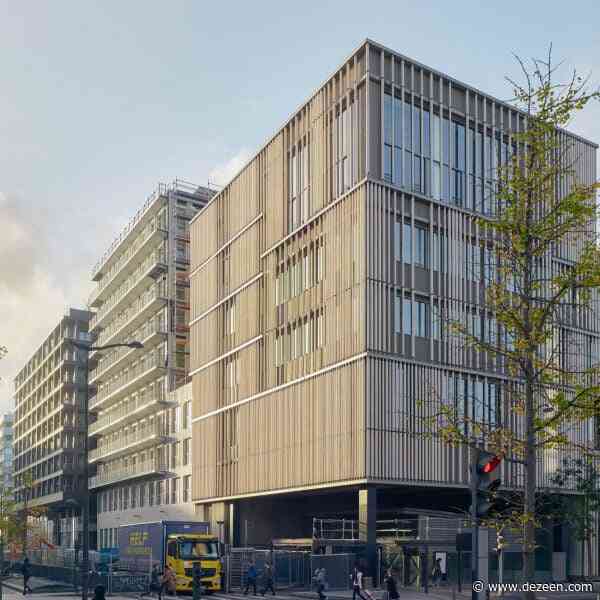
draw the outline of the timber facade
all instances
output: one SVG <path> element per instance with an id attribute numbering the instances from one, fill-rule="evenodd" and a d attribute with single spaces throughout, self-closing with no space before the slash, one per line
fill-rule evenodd
<path id="1" fill-rule="evenodd" d="M 434 508 L 450 497 L 437 498 L 441 489 L 466 495 L 468 468 L 467 449 L 450 448 L 420 430 L 420 413 L 432 392 L 454 399 L 475 419 L 520 424 L 510 406 L 503 366 L 496 359 L 467 348 L 445 333 L 437 316 L 442 310 L 466 324 L 474 334 L 498 341 L 503 333 L 483 304 L 485 281 L 497 272 L 478 219 L 495 211 L 494 171 L 512 152 L 511 134 L 523 126 L 523 116 L 510 106 L 367 39 L 191 223 L 191 373 L 193 392 L 193 500 L 202 519 L 227 520 L 234 529 L 247 502 L 255 508 L 262 496 L 298 498 L 293 494 L 342 494 L 368 489 L 422 492 Z M 600 325 L 596 317 L 578 311 L 560 333 L 562 344 L 578 344 L 577 360 L 586 365 L 598 357 Z M 596 179 L 596 145 L 565 132 L 560 133 L 578 154 L 578 177 L 587 183 Z M 575 256 L 579 246 L 576 240 L 547 259 L 548 270 L 559 269 Z M 581 423 L 572 434 L 583 444 L 594 443 L 594 423 Z M 540 462 L 540 483 L 545 485 L 560 456 L 544 456 Z M 504 484 L 517 488 L 522 480 L 518 467 L 503 465 Z M 369 494 L 359 497 L 359 512 L 372 501 Z M 314 517 L 323 507 L 306 500 Z M 279 528 L 273 535 L 304 535 Z M 336 511 L 334 501 L 326 505 L 330 515 Z"/>

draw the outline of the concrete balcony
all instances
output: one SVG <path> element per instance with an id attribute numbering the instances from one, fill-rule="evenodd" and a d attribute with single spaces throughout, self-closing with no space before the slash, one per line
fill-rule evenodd
<path id="1" fill-rule="evenodd" d="M 168 187 L 160 183 L 158 187 L 155 191 L 146 201 L 127 226 L 113 242 L 92 270 L 92 277 L 93 281 L 100 281 L 105 278 L 109 278 L 113 269 L 118 269 L 122 260 L 125 253 L 122 249 L 125 248 L 134 241 L 136 236 L 151 220 L 167 202 Z"/>
<path id="2" fill-rule="evenodd" d="M 115 349 L 100 362 L 96 368 L 90 370 L 90 383 L 96 384 L 109 379 L 118 371 L 122 370 L 139 357 L 140 349 L 120 348 Z M 157 316 L 129 334 L 128 339 L 142 342 L 145 350 L 150 350 L 165 340 L 167 335 L 165 321 L 161 316 Z"/>
<path id="3" fill-rule="evenodd" d="M 137 421 L 151 414 L 155 414 L 160 411 L 175 405 L 175 402 L 170 402 L 165 399 L 165 394 L 149 394 L 137 396 L 126 402 L 117 409 L 109 411 L 89 426 L 89 436 L 105 435 L 131 422 Z"/>
<path id="4" fill-rule="evenodd" d="M 98 346 L 114 343 L 118 340 L 124 338 L 126 332 L 133 330 L 139 327 L 167 303 L 167 293 L 163 285 L 157 284 L 147 291 L 134 303 L 123 317 L 119 320 L 114 322 L 112 327 L 102 332 L 94 343 Z M 94 351 L 90 353 L 90 360 L 96 360 L 104 351 Z"/>
<path id="5" fill-rule="evenodd" d="M 89 462 L 92 463 L 109 459 L 114 459 L 120 456 L 134 452 L 163 443 L 171 441 L 168 431 L 161 423 L 153 423 L 152 426 L 143 427 L 122 436 L 116 441 L 104 443 L 89 453 Z"/>
<path id="6" fill-rule="evenodd" d="M 156 223 L 152 222 L 147 225 L 147 229 L 143 232 L 141 238 L 136 238 L 135 242 L 126 252 L 123 257 L 99 283 L 89 296 L 88 302 L 90 307 L 97 308 L 103 305 L 107 298 L 129 277 L 136 270 L 137 266 L 144 255 L 151 248 L 156 246 L 166 239 L 168 235 L 168 230 L 159 227 Z"/>
<path id="7" fill-rule="evenodd" d="M 125 397 L 137 388 L 140 388 L 166 374 L 167 370 L 165 363 L 164 353 L 158 350 L 146 355 L 136 364 L 124 373 L 99 389 L 97 395 L 92 398 L 89 405 L 90 410 L 105 409 L 119 400 Z"/>
<path id="8" fill-rule="evenodd" d="M 102 329 L 106 324 L 110 315 L 122 308 L 139 296 L 148 285 L 148 278 L 156 278 L 156 276 L 167 269 L 167 257 L 165 252 L 161 250 L 155 250 L 146 258 L 122 284 L 109 299 L 94 315 L 90 321 L 90 331 L 94 332 Z"/>
<path id="9" fill-rule="evenodd" d="M 125 468 L 110 470 L 106 472 L 100 473 L 89 479 L 89 489 L 95 489 L 101 487 L 128 480 L 144 478 L 150 476 L 164 476 L 170 473 L 167 465 L 156 460 L 148 460 L 141 463 L 133 464 Z"/>

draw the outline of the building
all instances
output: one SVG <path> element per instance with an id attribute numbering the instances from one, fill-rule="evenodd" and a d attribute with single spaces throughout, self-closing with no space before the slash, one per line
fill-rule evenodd
<path id="1" fill-rule="evenodd" d="M 208 203 L 213 191 L 176 180 L 172 185 L 160 185 L 93 269 L 92 276 L 97 285 L 89 300 L 90 307 L 96 310 L 90 322 L 90 330 L 97 346 L 135 340 L 143 342 L 143 349 L 118 348 L 90 353 L 92 394 L 89 410 L 96 416 L 90 426 L 90 461 L 93 470 L 89 485 L 97 496 L 99 543 L 102 547 L 115 546 L 117 525 L 133 522 L 143 513 L 146 520 L 149 506 L 165 520 L 181 516 L 183 510 L 178 508 L 189 480 L 177 470 L 189 451 L 189 441 L 182 439 L 187 413 L 179 395 L 173 395 L 174 390 L 188 381 L 189 367 L 188 321 L 189 317 L 189 220 Z"/>
<path id="2" fill-rule="evenodd" d="M 469 351 L 444 334 L 435 318 L 438 306 L 446 306 L 476 329 L 499 336 L 498 326 L 482 309 L 482 285 L 494 262 L 476 227 L 476 219 L 494 208 L 483 188 L 492 183 L 495 161 L 507 159 L 511 142 L 506 132 L 521 125 L 523 116 L 509 105 L 367 39 L 191 222 L 191 370 L 193 393 L 193 498 L 199 518 L 227 522 L 229 538 L 236 544 L 265 544 L 274 538 L 312 538 L 312 518 L 358 519 L 359 533 L 372 553 L 376 520 L 455 507 L 468 508 L 468 452 L 418 433 L 419 401 L 436 389 L 464 404 L 465 412 L 479 406 L 475 419 L 511 419 L 499 383 L 505 376 L 479 353 Z M 560 132 L 577 146 L 579 176 L 586 182 L 595 181 L 596 145 L 565 132 Z M 598 350 L 598 329 L 596 321 L 586 329 L 571 330 L 570 335 Z M 518 485 L 518 467 L 502 464 L 505 486 Z M 589 430 L 579 431 L 581 442 L 590 442 Z M 540 484 L 547 486 L 549 471 L 545 465 Z"/>
<path id="3" fill-rule="evenodd" d="M 0 484 L 4 490 L 12 490 L 13 484 L 13 432 L 14 418 L 12 413 L 5 413 L 0 424 Z"/>
<path id="4" fill-rule="evenodd" d="M 70 344 L 69 340 L 87 340 L 90 313 L 85 310 L 70 308 L 15 378 L 14 454 L 13 458 L 14 494 L 19 507 L 44 508 L 45 534 L 51 543 L 71 547 L 75 545 L 80 527 L 80 511 L 78 503 L 81 491 L 87 483 L 83 481 L 84 432 L 83 413 L 85 398 L 85 355 Z"/>

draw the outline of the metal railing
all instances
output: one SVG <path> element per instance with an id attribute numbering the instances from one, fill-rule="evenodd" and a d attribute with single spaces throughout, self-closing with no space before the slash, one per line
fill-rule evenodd
<path id="1" fill-rule="evenodd" d="M 94 266 L 91 274 L 93 280 L 102 267 L 114 253 L 118 246 L 128 237 L 130 233 L 159 198 L 167 194 L 170 188 L 167 184 L 159 183 L 157 187 L 154 191 L 147 199 L 143 205 L 136 213 L 119 235 L 111 244 L 99 260 Z"/>
<path id="2" fill-rule="evenodd" d="M 147 199 L 144 204 L 137 212 L 120 234 L 111 244 L 94 266 L 91 274 L 93 280 L 103 266 L 114 253 L 120 244 L 128 237 L 131 232 L 142 219 L 156 201 L 170 192 L 180 192 L 192 195 L 198 192 L 199 186 L 190 182 L 179 179 L 175 179 L 171 184 L 159 183 L 157 187 Z"/>
<path id="3" fill-rule="evenodd" d="M 95 329 L 109 313 L 119 306 L 122 301 L 127 295 L 129 291 L 139 285 L 140 282 L 144 280 L 149 270 L 156 264 L 166 264 L 167 260 L 166 252 L 162 249 L 157 249 L 142 261 L 134 271 L 96 312 L 90 320 L 90 330 Z"/>
<path id="4" fill-rule="evenodd" d="M 140 427 L 126 434 L 122 434 L 116 441 L 109 441 L 105 438 L 101 440 L 99 445 L 96 449 L 89 451 L 89 460 L 92 461 L 102 459 L 135 445 L 152 440 L 155 438 L 165 438 L 169 437 L 168 428 L 159 422 L 154 422 L 153 424 Z"/>
<path id="5" fill-rule="evenodd" d="M 94 407 L 106 401 L 108 398 L 116 396 L 118 392 L 123 392 L 132 383 L 150 371 L 157 368 L 165 368 L 165 359 L 164 352 L 160 346 L 156 349 L 143 355 L 134 363 L 129 367 L 113 378 L 99 387 L 96 395 L 90 403 L 90 408 Z"/>
<path id="6" fill-rule="evenodd" d="M 135 418 L 140 409 L 153 405 L 162 403 L 166 403 L 165 392 L 155 393 L 148 394 L 140 394 L 133 397 L 125 402 L 120 404 L 118 408 L 108 411 L 104 414 L 96 421 L 89 426 L 89 433 L 93 434 L 109 426 L 131 418 Z"/>
<path id="7" fill-rule="evenodd" d="M 90 306 L 105 289 L 111 285 L 127 265 L 133 259 L 148 240 L 158 231 L 167 232 L 165 223 L 154 218 L 142 231 L 128 249 L 121 255 L 117 261 L 98 283 L 97 287 L 91 292 L 88 301 Z"/>
<path id="8" fill-rule="evenodd" d="M 168 465 L 164 462 L 162 462 L 157 459 L 149 459 L 145 461 L 130 464 L 125 467 L 110 469 L 101 472 L 89 479 L 89 487 L 94 488 L 124 480 L 156 473 L 164 473 L 168 472 Z"/>
<path id="9" fill-rule="evenodd" d="M 134 355 L 137 350 L 136 348 L 119 347 L 112 350 L 100 360 L 98 364 L 95 368 L 90 370 L 89 382 L 93 382 L 99 377 L 104 374 L 126 357 Z M 162 315 L 158 315 L 145 323 L 134 331 L 128 334 L 128 340 L 136 340 L 144 343 L 147 339 L 156 334 L 167 333 L 165 324 L 165 320 Z"/>
<path id="10" fill-rule="evenodd" d="M 166 299 L 166 287 L 160 283 L 153 285 L 140 296 L 120 314 L 120 316 L 112 321 L 110 325 L 99 334 L 95 342 L 95 346 L 105 345 L 112 342 L 118 334 L 122 334 L 125 327 L 145 310 L 146 310 L 151 303 L 158 299 Z"/>

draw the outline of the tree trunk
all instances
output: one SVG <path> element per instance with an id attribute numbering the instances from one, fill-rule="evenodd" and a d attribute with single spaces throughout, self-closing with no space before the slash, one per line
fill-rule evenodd
<path id="1" fill-rule="evenodd" d="M 535 534 L 537 459 L 537 454 L 535 440 L 535 427 L 534 418 L 535 412 L 534 389 L 532 382 L 526 381 L 525 412 L 526 439 L 525 458 L 524 515 L 525 520 L 524 527 L 523 552 L 523 582 L 535 582 Z M 525 592 L 523 597 L 529 600 L 535 598 L 535 592 Z"/>

